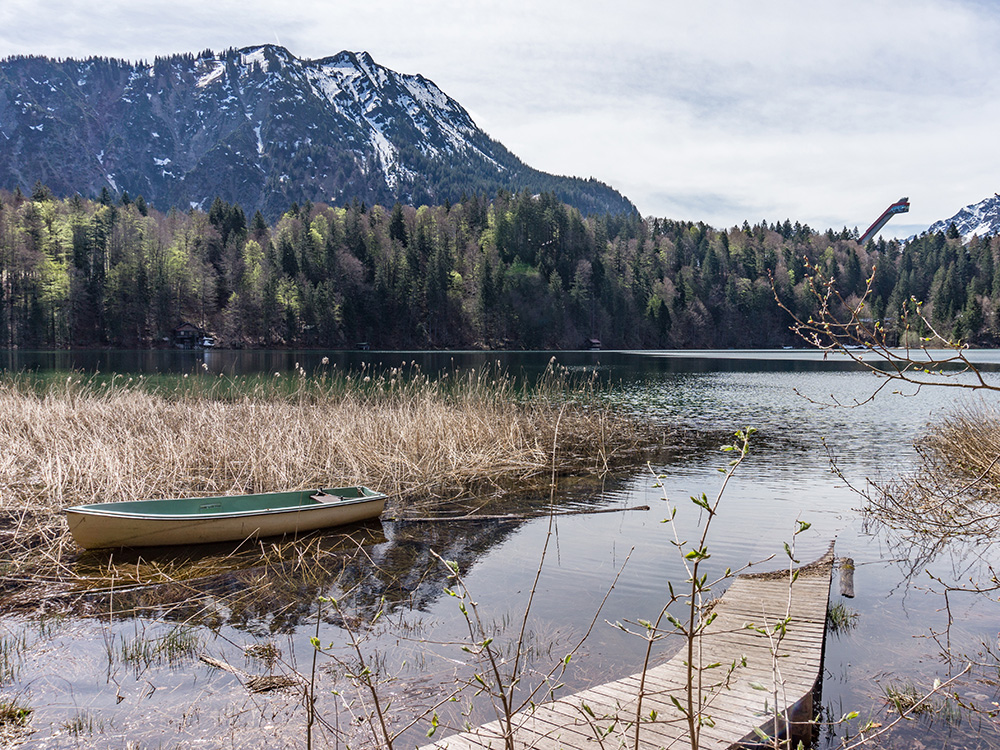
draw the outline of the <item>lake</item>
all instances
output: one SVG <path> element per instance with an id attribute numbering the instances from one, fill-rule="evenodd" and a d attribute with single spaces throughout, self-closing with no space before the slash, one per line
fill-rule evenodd
<path id="1" fill-rule="evenodd" d="M 86 598 L 87 616 L 5 616 L 0 621 L 6 655 L 15 641 L 25 645 L 20 654 L 0 657 L 0 689 L 32 706 L 32 747 L 188 746 L 215 747 L 305 746 L 307 715 L 300 690 L 251 693 L 242 684 L 250 673 L 301 674 L 316 686 L 319 746 L 340 746 L 363 732 L 351 720 L 366 711 L 345 675 L 362 669 L 349 635 L 357 637 L 366 664 L 384 681 L 380 691 L 398 730 L 419 707 L 430 708 L 475 674 L 466 621 L 446 587 L 455 585 L 432 552 L 457 563 L 480 616 L 503 649 L 518 636 L 520 620 L 534 586 L 526 637 L 528 664 L 533 673 L 546 673 L 594 626 L 560 680 L 569 691 L 632 673 L 641 665 L 643 643 L 613 625 L 657 617 L 671 580 L 679 588 L 686 576 L 671 541 L 666 496 L 678 506 L 679 533 L 690 540 L 703 520 L 688 496 L 717 493 L 728 456 L 715 448 L 744 426 L 758 429 L 751 453 L 728 487 L 708 538 L 714 572 L 775 556 L 760 569 L 781 567 L 798 519 L 812 526 L 795 540 L 797 560 L 812 561 L 835 539 L 837 555 L 854 558 L 856 598 L 841 599 L 835 582 L 830 602 L 842 602 L 857 615 L 854 629 L 827 637 L 822 702 L 824 719 L 835 719 L 852 710 L 887 723 L 885 689 L 908 687 L 922 692 L 975 656 L 996 665 L 997 604 L 985 596 L 950 594 L 950 643 L 941 635 L 949 621 L 941 584 L 988 579 L 987 566 L 998 563 L 994 548 L 955 541 L 930 551 L 863 513 L 864 498 L 849 486 L 893 479 L 914 466 L 913 442 L 928 423 L 976 397 L 950 389 L 886 389 L 870 402 L 848 409 L 829 404 L 865 402 L 882 381 L 846 360 L 805 351 L 745 352 L 206 352 L 0 352 L 4 370 L 214 374 L 277 373 L 320 368 L 323 356 L 344 369 L 392 367 L 416 362 L 424 372 L 495 365 L 530 378 L 553 358 L 573 372 L 595 372 L 620 406 L 662 426 L 667 442 L 679 425 L 703 437 L 650 455 L 650 469 L 594 480 L 562 480 L 556 498 L 562 510 L 622 509 L 616 512 L 510 522 L 412 523 L 391 521 L 291 545 L 183 550 L 151 561 L 176 578 L 170 585 L 111 590 Z M 887 741 L 890 746 L 1000 745 L 994 721 L 956 709 L 911 721 Z M 477 723 L 494 718 L 484 700 L 469 691 L 438 709 L 440 715 Z M 968 679 L 955 688 L 965 702 L 996 710 L 996 666 L 989 681 Z M 108 553 L 86 553 L 69 560 L 79 574 L 100 577 Z M 485 508 L 538 510 L 548 497 L 517 497 Z M 398 748 L 424 742 L 429 718 L 403 732 Z M 988 378 L 997 378 L 1000 352 L 975 352 Z M 833 728 L 820 733 L 819 747 L 836 747 L 846 732 Z M 656 646 L 656 659 L 666 658 L 677 645 L 669 639 Z M 313 663 L 313 636 L 330 649 Z M 942 658 L 942 645 L 950 645 L 956 664 Z M 196 656 L 233 666 L 232 672 Z M 645 504 L 649 512 L 623 510 Z"/>

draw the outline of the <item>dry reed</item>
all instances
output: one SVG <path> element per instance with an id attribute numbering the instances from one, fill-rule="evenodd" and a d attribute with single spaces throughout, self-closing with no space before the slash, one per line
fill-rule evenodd
<path id="1" fill-rule="evenodd" d="M 389 494 L 396 513 L 436 499 L 461 497 L 488 485 L 502 487 L 526 480 L 548 481 L 554 439 L 560 468 L 567 473 L 607 470 L 614 456 L 631 456 L 649 438 L 637 422 L 605 405 L 591 382 L 573 384 L 552 367 L 530 389 L 491 369 L 430 379 L 414 368 L 352 374 L 336 372 L 236 379 L 208 375 L 162 380 L 73 376 L 51 383 L 19 375 L 0 381 L 0 530 L 7 551 L 0 563 L 9 575 L 17 569 L 18 546 L 55 571 L 65 551 L 73 549 L 59 511 L 68 505 L 95 502 L 300 489 L 364 483 Z"/>
<path id="2" fill-rule="evenodd" d="M 1000 528 L 1000 410 L 982 403 L 961 408 L 929 426 L 915 446 L 920 457 L 917 471 L 869 495 L 869 510 L 881 520 L 912 531 L 943 537 L 958 535 L 975 536 L 995 534 Z"/>

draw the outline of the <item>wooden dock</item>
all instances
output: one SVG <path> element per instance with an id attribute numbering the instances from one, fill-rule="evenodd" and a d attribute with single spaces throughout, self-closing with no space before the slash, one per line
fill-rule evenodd
<path id="1" fill-rule="evenodd" d="M 754 728 L 770 733 L 787 733 L 783 721 L 775 722 L 776 714 L 792 721 L 791 736 L 809 735 L 807 722 L 813 717 L 812 697 L 821 673 L 826 621 L 834 558 L 832 543 L 826 555 L 801 569 L 790 589 L 788 573 L 738 575 L 713 610 L 717 616 L 700 637 L 701 665 L 722 664 L 702 671 L 700 748 L 727 748 L 747 742 L 760 742 Z M 521 711 L 515 716 L 512 743 L 506 744 L 502 725 L 496 721 L 426 746 L 440 750 L 502 749 L 506 747 L 545 750 L 635 748 L 636 704 L 643 675 L 636 674 Z M 674 704 L 674 699 L 686 706 L 686 648 L 665 663 L 647 670 L 643 690 L 639 748 L 645 750 L 691 747 L 687 719 Z M 786 617 L 790 619 L 775 654 L 774 641 L 755 627 L 769 631 Z M 733 663 L 739 665 L 721 685 Z"/>

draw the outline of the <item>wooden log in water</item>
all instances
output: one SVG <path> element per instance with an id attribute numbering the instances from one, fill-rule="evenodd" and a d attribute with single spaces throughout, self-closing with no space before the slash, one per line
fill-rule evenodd
<path id="1" fill-rule="evenodd" d="M 469 521 L 500 520 L 504 521 L 525 520 L 555 516 L 564 516 L 639 511 L 648 511 L 652 508 L 647 505 L 640 506 L 588 509 L 580 509 L 560 511 L 549 513 L 542 513 L 490 515 L 470 514 L 458 516 L 403 517 L 399 516 L 386 518 L 388 520 L 411 523 L 434 522 Z"/>
<path id="2" fill-rule="evenodd" d="M 840 574 L 840 592 L 843 597 L 850 598 L 854 598 L 854 572 L 855 568 L 853 559 L 848 557 L 841 557 L 839 560 Z"/>

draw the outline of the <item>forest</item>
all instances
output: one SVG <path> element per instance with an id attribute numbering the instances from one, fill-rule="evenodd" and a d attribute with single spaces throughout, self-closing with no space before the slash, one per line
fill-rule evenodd
<path id="1" fill-rule="evenodd" d="M 803 345 L 789 330 L 791 318 L 774 299 L 805 320 L 817 307 L 811 276 L 831 278 L 848 304 L 857 302 L 871 283 L 866 310 L 891 335 L 902 328 L 901 315 L 922 301 L 922 314 L 939 332 L 976 346 L 1000 346 L 1000 237 L 975 237 L 965 244 L 956 232 L 926 234 L 905 243 L 880 241 L 859 246 L 856 229 L 821 232 L 788 220 L 718 230 L 700 223 L 628 215 L 585 217 L 547 192 L 464 196 L 457 202 L 438 206 L 293 204 L 273 223 L 217 198 L 208 210 L 158 212 L 140 197 L 114 196 L 58 198 L 39 183 L 31 193 L 0 191 L 0 346 L 7 348 L 138 347 L 172 346 L 172 333 L 184 322 L 197 326 L 223 347 L 354 348 L 363 342 L 374 349 L 419 348 L 580 349 L 599 341 L 602 348 L 746 348 Z"/>

